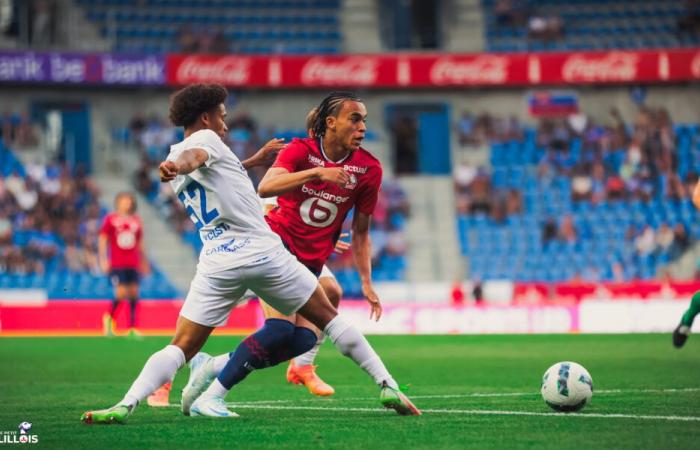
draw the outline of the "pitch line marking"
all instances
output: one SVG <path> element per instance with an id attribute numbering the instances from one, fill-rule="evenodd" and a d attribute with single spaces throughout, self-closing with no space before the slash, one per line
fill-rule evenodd
<path id="1" fill-rule="evenodd" d="M 437 399 L 460 398 L 519 397 L 535 396 L 539 396 L 540 392 L 514 392 L 486 393 L 448 394 L 424 395 L 411 395 L 410 398 L 415 399 Z M 677 393 L 700 392 L 700 388 L 670 388 L 668 389 L 620 389 L 594 390 L 594 394 L 598 395 L 640 393 Z M 321 401 L 325 402 L 340 401 L 365 401 L 372 400 L 375 398 L 363 397 L 356 397 L 354 398 L 328 398 L 320 399 L 272 400 L 264 400 L 241 402 L 240 405 L 291 403 L 300 402 L 316 402 Z"/>
<path id="2" fill-rule="evenodd" d="M 613 418 L 643 420 L 660 420 L 671 421 L 700 422 L 700 417 L 694 416 L 670 416 L 648 415 L 588 413 L 547 413 L 523 411 L 497 410 L 485 410 L 471 409 L 463 410 L 441 409 L 421 409 L 424 413 L 447 414 L 482 415 L 534 416 L 543 417 L 567 417 L 600 418 L 608 419 Z M 352 408 L 330 407 L 270 405 L 251 405 L 228 403 L 231 408 L 246 409 L 292 410 L 325 411 L 348 412 L 390 412 L 386 410 L 374 408 Z"/>

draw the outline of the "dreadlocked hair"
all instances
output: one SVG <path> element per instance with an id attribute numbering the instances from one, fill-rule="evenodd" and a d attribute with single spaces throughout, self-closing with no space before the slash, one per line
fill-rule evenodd
<path id="1" fill-rule="evenodd" d="M 317 109 L 316 117 L 314 119 L 312 129 L 315 136 L 320 137 L 324 136 L 326 131 L 326 118 L 330 116 L 337 116 L 341 109 L 344 102 L 347 101 L 354 101 L 359 102 L 363 101 L 353 92 L 339 91 L 335 91 L 330 93 L 324 98 L 316 109 Z"/>

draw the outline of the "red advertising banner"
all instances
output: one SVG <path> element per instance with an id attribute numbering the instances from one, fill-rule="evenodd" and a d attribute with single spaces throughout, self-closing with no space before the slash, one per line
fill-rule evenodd
<path id="1" fill-rule="evenodd" d="M 233 87 L 298 88 L 338 88 L 342 87 L 363 88 L 417 88 L 515 86 L 651 83 L 682 82 L 700 80 L 700 49 L 671 50 L 535 53 L 503 54 L 395 54 L 328 56 L 265 56 L 213 55 L 167 55 L 166 60 L 167 83 L 172 86 L 198 82 L 217 82 Z"/>
<path id="2" fill-rule="evenodd" d="M 212 55 L 167 55 L 166 60 L 166 77 L 168 85 L 183 85 L 195 83 L 219 83 L 231 87 L 261 87 L 274 86 L 275 83 L 271 82 L 272 76 L 272 62 L 270 58 L 233 55 L 216 56 Z"/>

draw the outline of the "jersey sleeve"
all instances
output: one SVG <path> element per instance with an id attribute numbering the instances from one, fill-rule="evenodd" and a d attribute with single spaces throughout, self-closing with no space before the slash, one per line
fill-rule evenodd
<path id="1" fill-rule="evenodd" d="M 222 148 L 224 144 L 216 133 L 210 130 L 201 130 L 193 135 L 191 141 L 188 146 L 188 148 L 199 148 L 205 151 L 208 155 L 208 157 L 204 164 L 207 168 L 208 167 L 222 156 Z"/>
<path id="2" fill-rule="evenodd" d="M 382 180 L 382 171 L 381 167 L 375 167 L 366 173 L 367 181 L 362 184 L 362 189 L 357 201 L 357 210 L 366 215 L 372 215 L 374 211 L 377 202 Z"/>
<path id="3" fill-rule="evenodd" d="M 304 159 L 307 152 L 306 148 L 303 144 L 292 142 L 281 150 L 272 166 L 286 169 L 289 173 L 296 172 L 300 162 Z"/>

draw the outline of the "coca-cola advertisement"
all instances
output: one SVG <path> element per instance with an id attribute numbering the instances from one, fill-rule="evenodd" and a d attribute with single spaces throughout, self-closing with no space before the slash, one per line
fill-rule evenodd
<path id="1" fill-rule="evenodd" d="M 216 56 L 210 55 L 168 55 L 166 62 L 168 84 L 183 85 L 194 83 L 218 83 L 233 87 L 247 87 L 266 86 L 270 85 L 268 74 L 270 63 L 270 58 L 233 55 Z"/>
<path id="2" fill-rule="evenodd" d="M 426 87 L 473 86 L 492 86 L 527 83 L 527 60 L 525 55 L 512 55 L 481 54 L 475 55 L 416 56 L 410 59 L 411 77 L 411 85 Z"/>
<path id="3" fill-rule="evenodd" d="M 377 55 L 309 56 L 186 55 L 182 54 L 158 55 L 83 54 L 79 53 L 0 51 L 0 83 L 136 85 L 153 86 L 180 86 L 192 83 L 217 83 L 236 88 L 324 88 L 366 88 L 399 89 L 414 88 L 427 89 L 465 87 L 536 86 L 688 82 L 700 80 L 700 48 L 632 51 L 526 53 L 502 54 L 381 54 Z"/>
<path id="4" fill-rule="evenodd" d="M 532 53 L 504 54 L 400 54 L 328 56 L 282 56 L 253 58 L 241 56 L 170 56 L 167 60 L 168 84 L 179 85 L 195 82 L 217 82 L 234 87 L 298 88 L 434 88 L 564 85 L 693 81 L 700 78 L 700 49 L 684 50 Z"/>
<path id="5" fill-rule="evenodd" d="M 373 55 L 353 55 L 342 57 L 324 56 L 302 57 L 290 57 L 282 59 L 282 86 L 317 87 L 394 87 L 397 83 L 397 70 L 396 57 L 392 55 L 377 56 Z"/>

